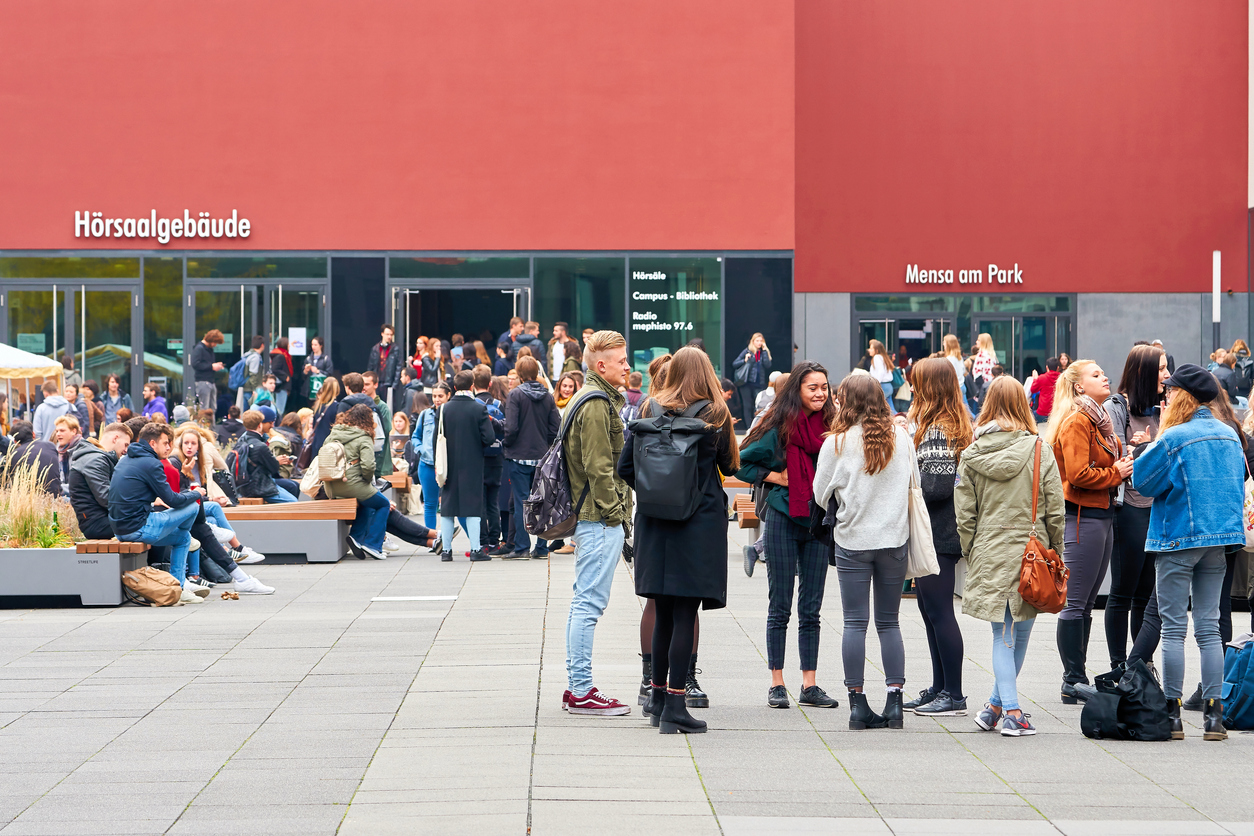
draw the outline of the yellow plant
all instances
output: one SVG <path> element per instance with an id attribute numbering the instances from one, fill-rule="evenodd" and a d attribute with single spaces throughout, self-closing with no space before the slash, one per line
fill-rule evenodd
<path id="1" fill-rule="evenodd" d="M 0 547 L 21 548 L 44 548 L 67 547 L 85 539 L 78 528 L 76 517 L 69 502 L 63 498 L 54 496 L 43 490 L 41 474 L 34 463 L 14 466 L 8 460 L 0 474 Z"/>

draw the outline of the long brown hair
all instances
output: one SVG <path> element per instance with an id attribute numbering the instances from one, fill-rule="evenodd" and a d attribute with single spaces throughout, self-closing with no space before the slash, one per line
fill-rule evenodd
<path id="1" fill-rule="evenodd" d="M 712 427 L 727 434 L 732 458 L 731 471 L 739 470 L 739 452 L 735 444 L 732 417 L 724 399 L 720 382 L 707 355 L 695 347 L 686 346 L 676 351 L 667 367 L 665 378 L 667 382 L 663 388 L 652 393 L 645 407 L 646 412 L 652 413 L 655 407 L 670 411 L 681 412 L 698 401 L 709 400 L 709 405 L 702 410 L 706 413 L 705 421 Z"/>
<path id="2" fill-rule="evenodd" d="M 787 448 L 795 421 L 804 413 L 800 391 L 805 380 L 810 374 L 819 373 L 826 379 L 828 375 L 827 369 L 817 362 L 806 360 L 798 363 L 790 370 L 786 384 L 778 391 L 771 407 L 762 414 L 761 419 L 750 431 L 741 444 L 741 449 L 763 437 L 772 429 L 776 430 L 781 448 Z M 830 393 L 821 411 L 824 427 L 831 427 L 836 419 L 837 407 Z M 883 399 L 882 389 L 877 390 Z"/>
<path id="3" fill-rule="evenodd" d="M 481 364 L 485 364 L 490 368 L 493 366 L 492 362 L 486 350 L 484 343 L 480 340 L 475 340 L 473 344 L 476 357 Z"/>
<path id="4" fill-rule="evenodd" d="M 876 338 L 869 341 L 868 353 L 873 357 L 877 355 L 883 357 L 886 364 L 889 369 L 895 368 L 895 357 L 888 352 L 884 344 Z"/>
<path id="5" fill-rule="evenodd" d="M 927 433 L 932 427 L 937 427 L 947 437 L 956 459 L 972 440 L 973 430 L 968 409 L 962 398 L 955 371 L 948 359 L 928 358 L 917 361 L 912 368 L 912 384 L 913 398 L 907 416 L 917 427 L 914 439 L 917 448 Z"/>
<path id="6" fill-rule="evenodd" d="M 996 422 L 1002 430 L 1023 430 L 1037 435 L 1037 427 L 1022 385 L 1008 375 L 1002 375 L 992 380 L 985 394 L 984 403 L 977 420 L 977 427 Z"/>
<path id="7" fill-rule="evenodd" d="M 865 474 L 873 475 L 883 470 L 891 461 L 895 446 L 895 430 L 881 384 L 868 374 L 850 374 L 838 386 L 835 399 L 839 405 L 835 420 L 827 434 L 836 437 L 836 453 L 840 452 L 841 442 L 846 432 L 854 426 L 861 425 Z"/>
<path id="8" fill-rule="evenodd" d="M 1177 387 L 1160 421 L 1159 436 L 1171 427 L 1189 422 L 1195 413 L 1202 405 L 1193 395 L 1186 390 Z M 1221 389 L 1220 398 L 1225 397 L 1225 393 Z"/>
<path id="9" fill-rule="evenodd" d="M 665 387 L 666 383 L 665 377 L 666 373 L 666 369 L 672 359 L 672 355 L 668 353 L 657 356 L 649 363 L 647 371 L 650 378 L 650 392 L 659 391 Z"/>

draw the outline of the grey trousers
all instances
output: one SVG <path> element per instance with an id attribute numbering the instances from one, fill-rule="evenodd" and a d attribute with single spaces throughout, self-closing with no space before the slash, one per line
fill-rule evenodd
<path id="1" fill-rule="evenodd" d="M 874 619 L 879 638 L 886 685 L 905 684 L 904 646 L 899 623 L 900 602 L 906 573 L 908 544 L 895 548 L 859 551 L 844 550 L 839 544 L 835 548 L 837 573 L 841 592 L 844 624 L 842 651 L 846 688 L 863 687 L 866 652 L 866 635 L 870 618 L 872 587 L 874 591 Z"/>
<path id="2" fill-rule="evenodd" d="M 211 381 L 199 381 L 194 383 L 194 395 L 199 400 L 202 409 L 213 409 L 216 414 L 217 404 L 217 396 L 216 385 Z M 193 420 L 195 416 L 193 413 Z"/>
<path id="3" fill-rule="evenodd" d="M 1111 562 L 1114 543 L 1114 517 L 1098 518 L 1085 516 L 1083 509 L 1079 517 L 1078 530 L 1076 517 L 1068 513 L 1065 519 L 1065 531 L 1063 561 L 1070 573 L 1067 584 L 1067 600 L 1064 608 L 1059 615 L 1059 620 L 1078 620 L 1090 616 L 1098 595 L 1099 589 Z"/>

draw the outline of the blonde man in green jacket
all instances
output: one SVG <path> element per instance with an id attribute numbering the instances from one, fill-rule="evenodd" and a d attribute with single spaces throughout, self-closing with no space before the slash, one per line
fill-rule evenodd
<path id="1" fill-rule="evenodd" d="M 624 336 L 615 331 L 598 331 L 587 342 L 588 373 L 583 387 L 574 395 L 566 408 L 570 427 L 566 433 L 565 452 L 572 499 L 578 506 L 578 520 L 575 532 L 575 581 L 566 634 L 568 686 L 562 702 L 570 713 L 606 716 L 629 714 L 631 707 L 600 693 L 593 684 L 591 661 L 595 627 L 608 604 L 613 576 L 624 545 L 624 524 L 630 515 L 629 486 L 617 475 L 617 465 L 624 443 L 623 426 L 618 414 L 626 401 L 617 389 L 625 387 L 630 370 Z"/>
<path id="2" fill-rule="evenodd" d="M 348 547 L 358 559 L 364 559 L 367 554 L 377 560 L 387 559 L 382 549 L 390 508 L 390 502 L 373 487 L 375 468 L 373 411 L 365 404 L 357 404 L 339 415 L 319 453 L 319 465 L 333 454 L 332 443 L 343 445 L 346 459 L 345 479 L 339 480 L 325 480 L 324 485 L 328 496 L 335 499 L 351 498 L 358 500 L 358 512 L 347 538 Z"/>
<path id="3" fill-rule="evenodd" d="M 1025 736 L 1037 733 L 1018 702 L 1016 675 L 1022 667 L 1037 610 L 1025 602 L 1018 593 L 1022 557 L 1030 534 L 1034 529 L 1040 542 L 1062 554 L 1065 522 L 1063 491 L 1057 465 L 1049 445 L 1041 441 L 1040 478 L 1036 520 L 1031 518 L 1037 436 L 1035 423 L 1022 386 L 1009 376 L 1001 376 L 990 385 L 977 424 L 974 442 L 966 448 L 960 460 L 954 494 L 956 522 L 963 556 L 969 561 L 963 592 L 963 612 L 992 624 L 994 687 L 988 703 L 975 720 L 978 727 L 989 732 L 1000 724 L 1002 736 Z"/>

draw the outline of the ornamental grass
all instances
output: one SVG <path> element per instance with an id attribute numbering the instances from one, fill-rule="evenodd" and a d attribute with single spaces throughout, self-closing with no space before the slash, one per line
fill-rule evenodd
<path id="1" fill-rule="evenodd" d="M 33 463 L 16 465 L 6 462 L 0 473 L 0 548 L 52 548 L 69 547 L 85 539 L 78 528 L 75 515 L 68 500 L 43 491 L 41 474 Z"/>

